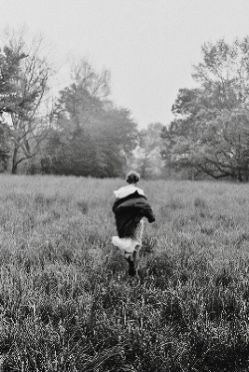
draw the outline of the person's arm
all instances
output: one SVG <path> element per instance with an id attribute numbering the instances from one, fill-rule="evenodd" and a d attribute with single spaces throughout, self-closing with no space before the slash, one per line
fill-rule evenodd
<path id="1" fill-rule="evenodd" d="M 155 217 L 151 207 L 147 200 L 142 200 L 144 201 L 138 201 L 136 204 L 136 208 L 139 212 L 140 216 L 143 217 L 147 218 L 148 222 L 151 223 L 155 221 Z"/>
<path id="2" fill-rule="evenodd" d="M 145 210 L 145 216 L 148 220 L 149 223 L 151 223 L 155 221 L 155 216 L 150 205 L 148 203 L 147 206 Z"/>

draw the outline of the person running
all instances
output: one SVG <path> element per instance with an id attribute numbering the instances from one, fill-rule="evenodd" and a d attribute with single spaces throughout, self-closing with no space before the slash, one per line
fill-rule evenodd
<path id="1" fill-rule="evenodd" d="M 116 198 L 112 208 L 115 218 L 118 236 L 113 236 L 112 241 L 113 245 L 119 248 L 129 263 L 129 275 L 134 276 L 137 274 L 137 264 L 139 251 L 141 247 L 144 223 L 144 216 L 151 223 L 156 220 L 151 207 L 147 200 L 143 190 L 137 186 L 141 176 L 136 171 L 131 171 L 127 174 L 126 181 L 129 184 L 114 191 L 115 198 Z"/>

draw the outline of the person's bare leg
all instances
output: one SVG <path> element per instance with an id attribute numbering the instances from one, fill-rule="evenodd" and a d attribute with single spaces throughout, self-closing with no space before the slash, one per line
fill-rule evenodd
<path id="1" fill-rule="evenodd" d="M 139 264 L 139 251 L 141 246 L 139 245 L 137 245 L 135 249 L 135 250 L 132 255 L 127 258 L 128 264 L 129 264 L 129 268 L 128 272 L 130 276 L 137 276 L 137 272 Z"/>

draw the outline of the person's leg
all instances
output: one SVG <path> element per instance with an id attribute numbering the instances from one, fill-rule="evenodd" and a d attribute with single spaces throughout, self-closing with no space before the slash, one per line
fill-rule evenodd
<path id="1" fill-rule="evenodd" d="M 144 228 L 144 221 L 142 218 L 138 225 L 136 230 L 135 233 L 134 237 L 137 242 L 135 249 L 132 256 L 133 268 L 132 267 L 133 276 L 137 275 L 137 272 L 139 264 L 139 254 L 142 244 L 142 240 Z"/>
<path id="2" fill-rule="evenodd" d="M 142 244 L 142 239 L 144 227 L 144 223 L 143 218 L 139 223 L 136 229 L 132 238 L 120 238 L 117 236 L 113 236 L 112 239 L 112 244 L 120 249 L 120 250 L 126 259 L 129 265 L 129 267 L 128 272 L 130 276 L 137 276 L 137 272 L 139 261 L 139 252 L 141 248 Z"/>
<path id="3" fill-rule="evenodd" d="M 138 225 L 137 226 L 137 227 L 134 234 L 134 239 L 138 241 L 141 247 L 142 243 L 142 241 L 144 229 L 144 219 L 141 219 Z"/>
<path id="4" fill-rule="evenodd" d="M 129 265 L 128 274 L 131 276 L 136 276 L 136 271 L 134 258 L 130 256 L 130 257 L 127 258 L 127 261 Z"/>

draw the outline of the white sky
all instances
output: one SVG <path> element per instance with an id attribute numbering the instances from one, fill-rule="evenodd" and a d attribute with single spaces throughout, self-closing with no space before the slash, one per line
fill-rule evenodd
<path id="1" fill-rule="evenodd" d="M 249 35 L 249 0 L 243 0 L 60 0 L 0 0 L 0 27 L 10 26 L 16 28 L 26 24 L 31 34 L 42 33 L 50 44 L 49 57 L 53 62 L 60 73 L 57 84 L 61 89 L 67 82 L 65 71 L 71 55 L 76 58 L 85 56 L 97 69 L 108 68 L 111 72 L 111 78 L 112 98 L 116 104 L 130 109 L 134 118 L 141 128 L 152 122 L 159 121 L 167 125 L 172 118 L 171 107 L 175 99 L 179 88 L 189 87 L 193 84 L 191 76 L 192 66 L 200 61 L 200 47 L 206 41 L 215 41 L 223 37 L 228 41 L 232 41 L 237 36 L 241 37 Z"/>

